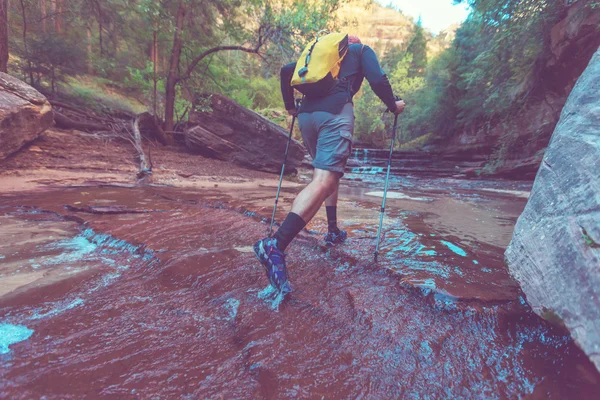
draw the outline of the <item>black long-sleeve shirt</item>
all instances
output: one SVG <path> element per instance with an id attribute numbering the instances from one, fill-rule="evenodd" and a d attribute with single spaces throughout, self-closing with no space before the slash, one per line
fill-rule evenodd
<path id="1" fill-rule="evenodd" d="M 322 111 L 338 114 L 346 103 L 352 102 L 352 97 L 357 93 L 361 86 L 364 78 L 366 78 L 374 92 L 389 109 L 395 109 L 395 98 L 389 80 L 381 68 L 375 52 L 368 46 L 360 44 L 353 44 L 349 46 L 347 55 L 343 59 L 338 77 L 339 82 L 327 95 L 317 98 L 306 96 L 300 108 L 298 113 Z M 281 89 L 285 107 L 289 110 L 295 108 L 294 99 L 294 90 L 290 84 L 296 67 L 296 63 L 290 63 L 281 68 Z"/>

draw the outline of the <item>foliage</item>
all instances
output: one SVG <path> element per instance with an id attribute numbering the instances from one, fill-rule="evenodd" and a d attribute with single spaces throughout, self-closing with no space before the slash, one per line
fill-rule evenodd
<path id="1" fill-rule="evenodd" d="M 362 96 L 357 96 L 355 103 L 355 113 L 356 117 L 355 134 L 360 141 L 381 147 L 385 146 L 393 126 L 393 118 L 386 116 L 385 107 L 369 87 L 362 90 Z M 400 60 L 390 74 L 389 79 L 395 94 L 399 94 L 408 105 L 420 104 L 416 99 L 423 94 L 421 90 L 424 84 L 424 78 L 417 76 L 413 67 L 413 54 L 405 53 L 404 57 Z M 414 127 L 423 110 L 423 103 L 419 106 L 409 106 L 400 118 L 400 124 L 404 128 L 400 142 L 413 139 L 416 135 Z M 415 130 L 420 134 L 426 133 L 419 130 Z"/>
<path id="2" fill-rule="evenodd" d="M 526 100 L 541 61 L 548 52 L 550 28 L 556 21 L 565 5 L 549 0 L 503 0 L 499 1 L 483 0 L 470 0 L 469 4 L 473 7 L 473 13 L 456 34 L 454 55 L 457 59 L 454 65 L 456 69 L 450 73 L 455 76 L 456 88 L 459 95 L 456 99 L 456 125 L 466 127 L 478 125 L 508 114 L 512 110 L 520 107 Z"/>
<path id="3" fill-rule="evenodd" d="M 420 17 L 415 26 L 414 33 L 406 52 L 412 55 L 412 59 L 410 65 L 410 71 L 408 75 L 411 77 L 418 76 L 423 76 L 424 74 L 427 63 L 427 40 L 421 22 Z"/>
<path id="4" fill-rule="evenodd" d="M 550 45 L 551 29 L 564 14 L 571 1 L 559 2 L 548 0 L 455 0 L 456 3 L 468 3 L 472 9 L 470 16 L 457 31 L 453 46 L 432 60 L 427 66 L 423 88 L 415 92 L 413 98 L 415 102 L 407 107 L 406 124 L 411 138 L 430 132 L 441 139 L 457 132 L 468 130 L 488 134 L 491 126 L 502 125 L 504 132 L 484 172 L 491 172 L 501 165 L 516 145 L 517 127 L 511 123 L 514 117 L 531 98 L 537 80 L 545 62 L 551 56 Z"/>
<path id="5" fill-rule="evenodd" d="M 54 36 L 48 36 L 30 40 L 28 45 L 29 49 L 27 57 L 30 64 L 22 66 L 24 72 L 29 73 L 30 71 L 38 77 L 38 82 L 43 77 L 47 78 L 50 82 L 52 93 L 56 93 L 56 84 L 59 82 L 65 82 L 67 76 L 76 74 L 77 70 L 81 68 L 83 57 L 83 53 L 75 46 L 60 37 Z"/>
<path id="6" fill-rule="evenodd" d="M 278 72 L 282 65 L 296 58 L 306 43 L 321 29 L 350 31 L 366 39 L 380 41 L 374 47 L 382 58 L 382 65 L 388 73 L 395 90 L 413 106 L 403 117 L 406 126 L 417 127 L 412 121 L 423 113 L 416 108 L 419 97 L 430 94 L 421 90 L 426 69 L 426 47 L 431 36 L 409 18 L 394 10 L 377 5 L 368 0 L 175 0 L 56 0 L 64 12 L 53 13 L 53 2 L 23 0 L 23 7 L 17 2 L 10 2 L 11 48 L 24 77 L 31 70 L 40 85 L 47 84 L 57 90 L 56 82 L 69 82 L 60 86 L 60 91 L 96 108 L 111 106 L 130 110 L 138 108 L 137 100 L 150 110 L 156 100 L 157 115 L 163 118 L 167 102 L 168 77 L 171 69 L 173 106 L 175 120 L 183 119 L 196 104 L 204 93 L 221 93 L 285 126 L 289 125 L 290 119 L 283 110 Z M 365 84 L 364 89 L 357 97 L 357 134 L 365 141 L 384 146 L 391 124 L 389 115 L 382 117 L 384 106 Z M 243 51 L 221 51 L 199 58 L 205 51 L 223 46 L 240 46 L 246 49 L 257 49 L 258 55 Z M 181 51 L 174 69 L 170 68 L 173 54 L 175 33 L 181 37 Z M 186 7 L 183 22 L 177 29 L 177 17 L 180 4 Z M 415 129 L 406 138 L 426 132 L 424 128 Z M 383 28 L 373 32 L 372 25 L 379 25 Z"/>

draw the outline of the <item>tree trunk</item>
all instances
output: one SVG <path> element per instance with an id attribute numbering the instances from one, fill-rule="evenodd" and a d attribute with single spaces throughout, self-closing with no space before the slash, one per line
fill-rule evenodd
<path id="1" fill-rule="evenodd" d="M 172 137 L 172 133 L 174 125 L 174 112 L 176 92 L 176 86 L 179 78 L 178 74 L 182 45 L 181 30 L 182 32 L 186 11 L 185 6 L 185 2 L 182 0 L 179 4 L 176 17 L 176 29 L 174 34 L 173 45 L 167 79 L 165 93 L 165 132 Z"/>
<path id="2" fill-rule="evenodd" d="M 62 13 L 63 11 L 63 0 L 54 0 L 55 2 L 56 10 L 55 23 L 55 27 L 56 33 L 61 34 L 63 30 L 63 23 L 64 21 Z"/>
<path id="3" fill-rule="evenodd" d="M 40 8 L 41 18 L 42 32 L 46 34 L 47 27 L 46 23 L 47 13 L 47 1 L 45 0 L 40 0 Z"/>
<path id="4" fill-rule="evenodd" d="M 116 26 L 113 22 L 110 22 L 109 27 L 110 25 L 110 37 L 112 48 L 112 56 L 116 56 L 118 49 L 118 41 L 119 37 Z"/>
<path id="5" fill-rule="evenodd" d="M 149 61 L 154 62 L 155 57 L 154 54 L 154 42 L 153 42 L 149 44 L 148 51 L 148 57 Z"/>
<path id="6" fill-rule="evenodd" d="M 93 56 L 92 51 L 92 32 L 91 25 L 88 21 L 87 26 L 87 41 L 88 39 L 87 46 L 87 64 L 88 74 L 93 75 L 94 71 L 93 72 L 92 59 Z"/>
<path id="7" fill-rule="evenodd" d="M 8 46 L 8 0 L 0 0 L 0 72 L 7 72 L 7 68 L 9 55 Z"/>
<path id="8" fill-rule="evenodd" d="M 99 45 L 100 55 L 103 55 L 103 25 L 102 10 L 99 2 L 97 1 L 95 2 L 97 9 L 97 19 L 99 30 Z"/>
<path id="9" fill-rule="evenodd" d="M 27 42 L 27 21 L 25 5 L 23 0 L 20 0 L 23 22 L 23 40 L 25 55 L 27 59 L 29 76 L 29 82 L 33 87 L 34 83 L 31 62 L 29 58 Z"/>
<path id="10" fill-rule="evenodd" d="M 54 22 L 54 23 L 56 27 L 56 20 L 57 16 L 56 14 L 57 10 L 57 6 L 56 1 L 58 0 L 50 0 L 51 4 L 51 17 Z"/>
<path id="11" fill-rule="evenodd" d="M 157 32 L 155 29 L 153 32 L 152 59 L 153 65 L 153 85 L 154 83 L 153 92 L 153 112 L 156 117 L 157 113 L 157 77 L 158 51 L 157 36 Z"/>

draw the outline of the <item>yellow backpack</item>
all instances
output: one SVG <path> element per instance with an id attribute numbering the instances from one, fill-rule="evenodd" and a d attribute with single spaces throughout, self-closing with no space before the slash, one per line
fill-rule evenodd
<path id="1" fill-rule="evenodd" d="M 328 94 L 331 89 L 337 84 L 341 63 L 348 50 L 348 35 L 343 33 L 330 33 L 326 31 L 320 31 L 315 40 L 307 45 L 297 63 L 291 83 L 293 87 L 305 95 L 312 97 L 321 97 Z"/>

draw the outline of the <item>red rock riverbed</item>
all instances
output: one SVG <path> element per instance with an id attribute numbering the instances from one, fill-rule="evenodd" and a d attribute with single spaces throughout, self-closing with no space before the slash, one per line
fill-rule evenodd
<path id="1" fill-rule="evenodd" d="M 272 175 L 243 171 L 212 160 L 198 159 L 172 151 L 156 152 L 154 181 L 162 186 L 129 188 L 136 168 L 122 161 L 128 153 L 112 145 L 100 152 L 92 139 L 52 131 L 35 146 L 2 164 L 0 209 L 0 398 L 474 398 L 593 399 L 600 388 L 600 375 L 564 330 L 535 316 L 503 264 L 503 253 L 526 199 L 526 184 L 439 179 L 393 178 L 379 264 L 372 261 L 381 187 L 381 176 L 346 176 L 341 193 L 340 224 L 351 233 L 347 244 L 325 252 L 318 243 L 326 221 L 322 211 L 289 249 L 288 260 L 293 291 L 282 303 L 270 296 L 265 275 L 250 249 L 255 240 L 265 235 L 277 181 Z M 278 219 L 283 217 L 300 185 L 286 181 Z M 57 153 L 61 138 L 70 140 L 72 151 Z"/>
<path id="2" fill-rule="evenodd" d="M 371 261 L 377 204 L 345 193 L 340 217 L 346 214 L 352 236 L 348 243 L 332 252 L 321 251 L 316 233 L 304 232 L 288 255 L 294 292 L 279 305 L 266 295 L 266 279 L 251 250 L 251 244 L 265 233 L 267 226 L 261 219 L 273 191 L 268 188 L 246 191 L 195 191 L 177 188 L 78 187 L 3 195 L 0 200 L 2 227 L 1 278 L 14 286 L 0 298 L 0 323 L 29 331 L 29 338 L 15 342 L 0 358 L 2 364 L 0 390 L 7 398 L 79 398 L 86 397 L 277 398 L 290 397 L 381 398 L 416 397 L 447 398 L 594 398 L 600 384 L 599 376 L 566 332 L 539 319 L 524 303 L 520 292 L 501 268 L 501 253 L 492 246 L 466 245 L 455 236 L 430 230 L 420 212 L 401 210 L 390 203 L 381 263 Z M 409 236 L 414 235 L 425 248 L 415 252 Z M 316 232 L 324 222 L 321 216 L 308 229 Z M 457 247 L 439 245 L 442 239 Z M 472 260 L 481 261 L 478 273 Z"/>

